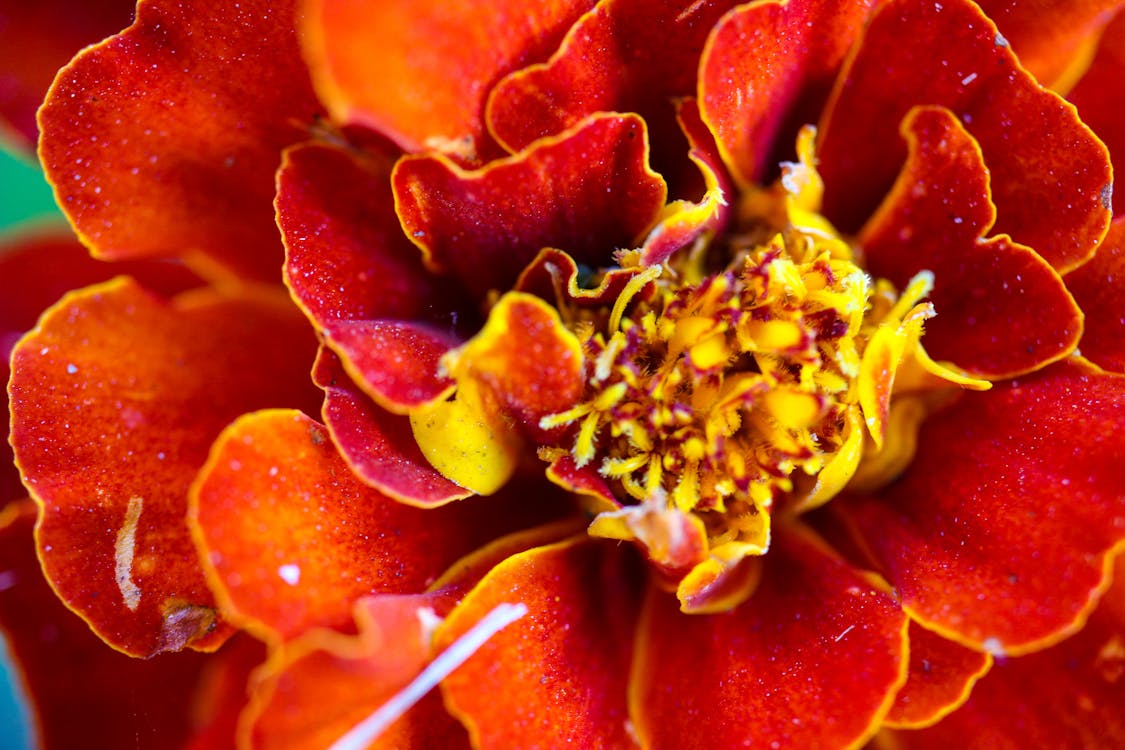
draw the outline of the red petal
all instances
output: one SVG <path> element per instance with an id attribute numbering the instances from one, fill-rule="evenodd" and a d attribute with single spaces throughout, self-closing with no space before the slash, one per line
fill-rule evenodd
<path id="1" fill-rule="evenodd" d="M 880 495 L 833 503 L 853 518 L 910 612 L 927 627 L 978 650 L 1016 654 L 1040 648 L 1078 629 L 1107 581 L 1109 553 L 1125 536 L 1125 473 L 1121 473 L 1118 437 L 1125 426 L 1125 377 L 1100 373 L 1078 361 L 1067 361 L 1020 380 L 996 385 L 991 391 L 969 394 L 923 423 L 916 458 L 904 475 Z"/>
<path id="2" fill-rule="evenodd" d="M 68 233 L 59 230 L 8 238 L 0 244 L 0 279 L 4 280 L 4 292 L 0 297 L 0 382 L 7 383 L 9 375 L 9 356 L 20 336 L 34 326 L 39 314 L 69 290 L 124 274 L 139 278 L 149 288 L 168 295 L 202 284 L 201 280 L 179 264 L 160 261 L 110 264 L 91 259 L 85 249 Z M 5 440 L 0 447 L 0 504 L 26 495 Z M 7 413 L 7 389 L 0 391 L 0 414 Z"/>
<path id="3" fill-rule="evenodd" d="M 304 138 L 319 109 L 300 55 L 292 23 L 295 1 L 243 0 L 238 4 L 216 5 L 198 0 L 141 3 L 137 20 L 127 31 L 83 52 L 60 74 L 39 116 L 43 134 L 39 153 L 66 213 L 86 243 L 100 256 L 112 259 L 204 253 L 209 262 L 243 275 L 274 280 L 282 261 L 272 207 L 275 173 L 283 147 Z"/>
<path id="4" fill-rule="evenodd" d="M 213 598 L 205 583 L 184 521 L 188 488 L 220 428 L 245 410 L 266 406 L 317 403 L 316 392 L 305 381 L 314 342 L 298 312 L 278 297 L 224 298 L 210 292 L 189 293 L 166 305 L 126 278 L 70 294 L 43 316 L 38 327 L 15 348 L 10 389 L 13 417 L 12 442 L 26 482 L 44 509 L 37 534 L 46 573 L 61 597 L 112 645 L 137 656 L 185 646 L 212 650 L 229 635 L 229 628 L 213 626 Z"/>
<path id="5" fill-rule="evenodd" d="M 967 649 L 911 622 L 909 632 L 910 667 L 906 684 L 897 693 L 894 704 L 885 719 L 885 725 L 903 727 L 927 726 L 936 722 L 961 705 L 968 697 L 974 685 L 992 666 L 992 658 L 987 654 Z"/>
<path id="6" fill-rule="evenodd" d="M 992 0 L 980 0 L 979 4 L 987 16 L 994 21 L 1019 58 L 1021 65 L 1046 85 L 1052 85 L 1082 54 L 1082 49 L 1105 25 L 1108 13 L 1122 4 L 1120 0 Z"/>
<path id="7" fill-rule="evenodd" d="M 32 700 L 36 733 L 44 750 L 146 748 L 157 750 L 177 746 L 192 734 L 191 704 L 204 666 L 219 657 L 194 653 L 165 654 L 150 660 L 133 659 L 109 648 L 78 618 L 61 604 L 41 573 L 32 536 L 35 509 L 31 501 L 12 505 L 0 515 L 0 567 L 4 584 L 0 589 L 0 621 L 15 667 L 10 676 L 24 684 Z"/>
<path id="8" fill-rule="evenodd" d="M 1080 344 L 1081 354 L 1102 367 L 1117 372 L 1125 372 L 1125 215 L 1114 221 L 1104 241 L 1091 261 L 1065 277 L 1067 286 L 1086 315 L 1084 332 Z"/>
<path id="9" fill-rule="evenodd" d="M 444 648 L 501 603 L 523 603 L 530 613 L 492 637 L 468 661 L 441 684 L 448 709 L 467 726 L 477 748 L 545 747 L 634 747 L 627 725 L 626 690 L 640 583 L 632 558 L 614 545 L 581 537 L 513 556 L 493 569 L 437 629 L 436 648 Z"/>
<path id="10" fill-rule="evenodd" d="M 892 596 L 832 555 L 808 534 L 787 529 L 776 535 L 766 559 L 764 577 L 752 597 L 730 613 L 714 615 L 683 615 L 674 596 L 655 589 L 650 593 L 640 631 L 631 697 L 638 734 L 656 748 L 685 750 L 746 745 L 765 747 L 857 746 L 874 731 L 906 676 L 907 619 Z"/>
<path id="11" fill-rule="evenodd" d="M 1123 9 L 1107 27 L 1102 37 L 1096 56 L 1083 77 L 1069 95 L 1070 101 L 1076 105 L 1083 120 L 1106 144 L 1120 174 L 1125 168 L 1125 119 L 1120 115 L 1125 108 L 1125 88 L 1120 85 L 1125 73 L 1125 11 Z M 1116 212 L 1119 216 L 1125 210 L 1125 202 L 1119 196 L 1116 202 Z"/>
<path id="12" fill-rule="evenodd" d="M 566 250 L 576 261 L 596 267 L 610 264 L 614 249 L 635 247 L 666 201 L 666 183 L 647 167 L 648 144 L 643 121 L 635 115 L 598 115 L 560 136 L 544 140 L 520 154 L 475 171 L 464 171 L 444 157 L 407 157 L 396 165 L 392 178 L 399 213 L 404 229 L 434 267 L 447 268 L 477 295 L 511 286 L 525 266 L 546 246 Z"/>
<path id="13" fill-rule="evenodd" d="M 537 0 L 514 5 L 497 2 L 454 2 L 370 3 L 363 0 L 316 0 L 306 5 L 305 50 L 320 96 L 338 121 L 367 125 L 387 135 L 408 151 L 431 149 L 457 154 L 470 160 L 489 157 L 497 151 L 483 128 L 482 115 L 485 99 L 493 84 L 508 72 L 545 58 L 557 45 L 572 23 L 594 4 L 592 0 Z"/>
<path id="14" fill-rule="evenodd" d="M 36 112 L 57 72 L 82 48 L 121 30 L 132 21 L 135 4 L 132 0 L 94 0 L 77 4 L 66 0 L 47 0 L 33 3 L 7 3 L 0 13 L 0 68 L 4 73 L 0 86 L 0 118 L 20 140 L 18 145 L 32 151 L 37 140 Z"/>
<path id="15" fill-rule="evenodd" d="M 207 562 L 208 579 L 232 621 L 268 640 L 289 639 L 315 626 L 346 627 L 354 600 L 370 593 L 415 593 L 423 590 L 459 557 L 497 536 L 552 515 L 559 504 L 545 493 L 529 500 L 526 493 L 512 493 L 426 510 L 406 506 L 386 497 L 354 477 L 320 425 L 298 412 L 275 410 L 246 415 L 230 426 L 218 439 L 193 491 L 189 521 L 202 556 Z"/>
<path id="16" fill-rule="evenodd" d="M 844 56 L 860 32 L 873 0 L 814 0 L 810 2 L 763 2 L 743 5 L 729 13 L 710 34 L 700 67 L 699 104 L 702 115 L 717 139 L 723 158 L 737 180 L 744 185 L 759 181 L 776 166 L 770 156 L 778 144 L 788 152 L 793 143 L 776 144 L 777 138 L 814 119 L 827 95 Z"/>
<path id="17" fill-rule="evenodd" d="M 889 189 L 906 154 L 894 131 L 914 105 L 937 105 L 950 109 L 978 141 L 991 174 L 991 184 L 998 215 L 995 233 L 1009 233 L 1016 242 L 1030 246 L 1059 270 L 1071 269 L 1090 256 L 1109 224 L 1108 189 L 1111 179 L 1106 151 L 1065 102 L 1040 86 L 1022 69 L 991 22 L 968 0 L 921 3 L 898 0 L 881 5 L 867 29 L 856 54 L 849 62 L 821 123 L 820 170 L 826 184 L 824 213 L 843 230 L 857 229 Z"/>
<path id="18" fill-rule="evenodd" d="M 1114 586 L 1079 634 L 1043 652 L 1015 659 L 999 660 L 987 676 L 975 687 L 968 703 L 933 728 L 918 732 L 893 732 L 893 738 L 903 750 L 945 750 L 951 747 L 984 748 L 1119 748 L 1125 746 L 1125 714 L 1120 710 L 1125 703 L 1125 584 L 1125 563 L 1118 561 Z"/>
<path id="19" fill-rule="evenodd" d="M 392 498 L 418 507 L 435 507 L 451 501 L 467 497 L 472 493 L 448 480 L 430 465 L 416 444 L 408 417 L 392 414 L 375 404 L 353 384 L 339 360 L 330 350 L 322 348 L 314 369 L 314 380 L 326 392 L 322 414 L 333 440 L 353 471 L 366 483 Z"/>
<path id="20" fill-rule="evenodd" d="M 950 111 L 932 106 L 913 109 L 901 124 L 910 149 L 906 165 L 885 201 L 860 234 L 859 242 L 866 254 L 868 270 L 904 288 L 915 274 L 925 269 L 934 273 L 933 301 L 938 316 L 927 324 L 923 344 L 931 357 L 951 361 L 975 374 L 998 378 L 1033 370 L 1068 354 L 1077 343 L 1082 329 L 1082 315 L 1056 272 L 1032 251 L 1003 236 L 983 241 L 996 215 L 989 197 L 988 173 L 976 144 Z M 1037 301 L 1033 309 L 1028 307 L 1028 298 Z"/>

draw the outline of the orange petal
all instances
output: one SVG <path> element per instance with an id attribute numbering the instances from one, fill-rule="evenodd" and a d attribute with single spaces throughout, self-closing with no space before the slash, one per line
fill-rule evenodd
<path id="1" fill-rule="evenodd" d="M 888 733 L 895 747 L 905 750 L 944 750 L 951 747 L 984 748 L 1119 748 L 1125 745 L 1125 666 L 1125 562 L 1118 560 L 1114 584 L 1081 632 L 1052 648 L 1020 658 L 1000 660 L 974 689 L 966 704 L 934 727 L 921 731 Z"/>
<path id="2" fill-rule="evenodd" d="M 1125 372 L 1125 216 L 1116 219 L 1094 258 L 1086 264 L 1065 277 L 1066 284 L 1086 316 L 1085 327 L 1080 344 L 1082 355 L 1102 367 L 1117 372 Z"/>
<path id="3" fill-rule="evenodd" d="M 893 0 L 881 6 L 866 29 L 855 56 L 849 60 L 821 122 L 818 156 L 825 185 L 824 214 L 843 230 L 856 230 L 871 213 L 893 183 L 907 151 L 894 132 L 914 105 L 934 105 L 950 109 L 979 143 L 991 177 L 992 192 L 998 215 L 994 232 L 1010 234 L 1017 243 L 1028 245 L 1060 271 L 1071 269 L 1089 257 L 1108 226 L 1111 174 L 1105 149 L 1062 98 L 1040 87 L 1023 69 L 994 26 L 970 0 L 952 0 L 930 3 Z"/>
<path id="4" fill-rule="evenodd" d="M 282 148 L 305 137 L 319 110 L 292 28 L 295 0 L 243 0 L 236 5 L 154 0 L 139 5 L 137 21 L 126 31 L 82 53 L 60 73 L 38 118 L 43 135 L 39 153 L 62 207 L 83 240 L 97 255 L 110 259 L 202 254 L 209 263 L 248 277 L 276 280 L 282 259 L 273 213 L 274 177 Z"/>
<path id="5" fill-rule="evenodd" d="M 426 511 L 400 504 L 359 481 L 337 453 L 324 428 L 299 412 L 276 410 L 248 414 L 231 425 L 216 442 L 192 492 L 188 518 L 211 584 L 226 616 L 267 640 L 289 639 L 315 626 L 346 627 L 356 598 L 373 593 L 416 593 L 422 590 L 462 555 L 502 534 L 554 515 L 559 506 L 554 496 L 542 495 L 529 502 L 525 491 Z"/>
<path id="6" fill-rule="evenodd" d="M 593 0 L 536 0 L 519 4 L 464 2 L 369 3 L 362 0 L 314 0 L 306 4 L 303 43 L 318 91 L 337 122 L 363 124 L 389 136 L 407 151 L 438 150 L 472 161 L 493 156 L 499 151 L 485 133 L 482 118 L 485 99 L 493 84 L 508 72 L 548 57 L 573 22 L 593 5 Z"/>
<path id="7" fill-rule="evenodd" d="M 1106 584 L 1111 551 L 1125 539 L 1125 475 L 1119 469 L 1118 437 L 1125 427 L 1125 376 L 1105 374 L 1074 359 L 984 392 L 965 393 L 955 405 L 930 417 L 921 429 L 916 457 L 904 475 L 876 496 L 839 499 L 832 505 L 853 521 L 911 614 L 926 627 L 969 647 L 998 654 L 1022 654 L 1055 642 L 1079 629 Z"/>
<path id="8" fill-rule="evenodd" d="M 644 122 L 637 115 L 595 115 L 564 134 L 537 142 L 532 148 L 476 171 L 465 171 L 446 158 L 430 156 L 408 157 L 397 163 L 392 178 L 397 208 L 405 231 L 435 268 L 448 269 L 478 296 L 492 289 L 507 289 L 543 247 L 556 247 L 569 253 L 576 261 L 595 267 L 610 265 L 614 250 L 636 246 L 665 204 L 666 183 L 647 167 L 648 146 Z"/>
<path id="9" fill-rule="evenodd" d="M 827 95 L 844 56 L 860 32 L 873 0 L 820 0 L 784 3 L 773 1 L 744 4 L 727 14 L 711 33 L 701 60 L 699 76 L 699 105 L 704 121 L 711 127 L 724 160 L 738 182 L 744 186 L 760 181 L 777 166 L 772 157 L 778 138 L 815 119 Z M 788 151 L 791 141 L 779 144 Z"/>
<path id="10" fill-rule="evenodd" d="M 6 4 L 0 15 L 0 70 L 4 71 L 3 86 L 0 95 L 0 131 L 6 131 L 17 137 L 17 144 L 31 153 L 39 136 L 35 115 L 56 73 L 81 49 L 119 31 L 133 21 L 134 0 L 94 0 L 77 4 L 66 0 L 47 0 L 42 2 Z"/>
<path id="11" fill-rule="evenodd" d="M 856 747 L 875 730 L 905 678 L 907 618 L 891 595 L 831 554 L 809 534 L 788 527 L 775 536 L 759 586 L 749 600 L 727 614 L 683 615 L 675 597 L 653 588 L 650 592 L 640 630 L 630 701 L 637 734 L 652 748 L 700 749 L 748 744 L 757 747 Z"/>
<path id="12" fill-rule="evenodd" d="M 577 746 L 623 748 L 636 746 L 627 728 L 626 689 L 641 577 L 626 549 L 582 537 L 512 556 L 493 569 L 437 629 L 435 647 L 444 648 L 500 603 L 525 604 L 530 613 L 492 637 L 461 667 L 441 683 L 448 709 L 467 726 L 476 747 L 489 748 Z"/>
<path id="13" fill-rule="evenodd" d="M 8 675 L 24 686 L 31 700 L 32 717 L 42 750 L 66 750 L 70 748 L 159 750 L 178 746 L 193 734 L 191 705 L 205 667 L 221 656 L 194 653 L 164 654 L 149 660 L 133 659 L 106 646 L 81 620 L 64 607 L 41 574 L 32 533 L 36 512 L 33 502 L 15 503 L 0 513 L 0 569 L 4 585 L 0 586 L 0 624 L 15 668 Z"/>
<path id="14" fill-rule="evenodd" d="M 960 706 L 968 697 L 974 685 L 992 666 L 992 658 L 988 654 L 970 650 L 921 627 L 912 621 L 909 630 L 910 665 L 908 680 L 896 695 L 895 702 L 885 720 L 885 725 L 908 728 L 933 724 Z"/>
<path id="15" fill-rule="evenodd" d="M 949 360 L 972 373 L 998 379 L 1029 371 L 1069 354 L 1081 334 L 1081 314 L 1057 273 L 1032 251 L 1001 235 L 984 241 L 995 215 L 989 193 L 989 176 L 976 143 L 949 110 L 935 107 L 918 107 L 903 120 L 902 131 L 909 145 L 909 158 L 891 192 L 859 236 L 871 272 L 904 287 L 915 274 L 926 269 L 934 274 L 934 289 L 930 296 L 938 316 L 928 322 L 922 344 L 935 359 Z M 1027 299 L 1035 299 L 1034 309 L 1028 306 Z"/>
<path id="16" fill-rule="evenodd" d="M 278 296 L 222 297 L 209 291 L 187 294 L 166 304 L 127 279 L 123 278 L 67 295 L 14 350 L 10 393 L 13 414 L 12 443 L 26 483 L 44 511 L 36 534 L 47 575 L 67 605 L 79 612 L 110 645 L 137 656 L 191 646 L 212 650 L 229 635 L 229 628 L 215 623 L 214 600 L 204 581 L 184 519 L 188 488 L 220 428 L 243 411 L 262 406 L 317 404 L 316 391 L 305 380 L 315 341 L 296 310 Z"/>

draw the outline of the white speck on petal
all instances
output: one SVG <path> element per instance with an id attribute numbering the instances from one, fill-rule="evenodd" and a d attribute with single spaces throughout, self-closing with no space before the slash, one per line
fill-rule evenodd
<path id="1" fill-rule="evenodd" d="M 299 566 L 294 564 L 285 564 L 278 567 L 278 575 L 287 583 L 292 586 L 296 586 L 299 582 L 301 573 Z"/>

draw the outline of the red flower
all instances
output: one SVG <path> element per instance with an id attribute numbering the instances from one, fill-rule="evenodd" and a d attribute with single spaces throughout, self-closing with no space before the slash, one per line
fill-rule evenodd
<path id="1" fill-rule="evenodd" d="M 584 747 L 858 746 L 884 727 L 924 727 L 942 719 L 994 742 L 1112 746 L 1121 742 L 1119 586 L 1098 612 L 1125 529 L 1125 478 L 1113 461 L 1125 411 L 1117 272 L 1125 223 L 1112 221 L 1110 151 L 1125 150 L 1118 115 L 1125 17 L 1109 2 L 1034 9 L 990 3 L 1004 34 L 970 1 L 791 0 L 787 3 L 540 3 L 485 13 L 475 5 L 320 2 L 299 13 L 306 73 L 287 6 L 142 3 L 131 29 L 82 54 L 59 76 L 40 115 L 42 160 L 79 235 L 104 258 L 179 256 L 213 285 L 165 300 L 121 279 L 73 293 L 48 311 L 12 354 L 12 442 L 27 487 L 41 507 L 37 538 L 44 571 L 62 600 L 112 646 L 138 657 L 186 647 L 212 651 L 239 629 L 268 644 L 238 731 L 248 747 L 326 747 L 387 703 L 439 654 L 469 658 L 380 738 L 381 746 Z M 320 337 L 312 379 L 323 392 L 322 426 L 290 407 L 306 407 L 313 338 L 275 286 L 274 190 L 288 292 Z M 1041 669 L 1040 691 L 1080 685 L 1070 711 L 1051 718 L 1018 685 Z M 937 729 L 880 734 L 886 741 L 943 743 Z M 1035 80 L 1068 90 L 1078 110 Z"/>

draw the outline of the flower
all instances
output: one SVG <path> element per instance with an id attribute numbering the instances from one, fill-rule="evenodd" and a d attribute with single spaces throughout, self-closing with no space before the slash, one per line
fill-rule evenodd
<path id="1" fill-rule="evenodd" d="M 1125 529 L 1125 492 L 1112 437 L 1125 418 L 1116 274 L 1124 224 L 1113 220 L 1109 149 L 1120 154 L 1120 50 L 1125 18 L 1112 2 L 1052 6 L 1049 26 L 1013 4 L 989 3 L 1001 30 L 971 1 L 791 0 L 787 3 L 545 3 L 522 8 L 311 1 L 290 24 L 290 5 L 151 1 L 128 30 L 83 53 L 60 74 L 40 114 L 40 153 L 71 223 L 94 252 L 111 259 L 176 255 L 210 284 L 165 300 L 122 278 L 73 293 L 48 310 L 12 354 L 12 443 L 28 490 L 39 503 L 38 550 L 52 587 L 108 644 L 133 655 L 216 649 L 240 630 L 268 645 L 238 727 L 246 746 L 323 747 L 342 737 L 363 745 L 364 716 L 399 702 L 404 686 L 439 686 L 378 738 L 382 746 L 857 746 L 869 740 L 940 744 L 943 718 L 955 729 L 1107 747 L 1119 742 L 1120 591 L 1109 576 Z M 1072 714 L 997 713 L 1039 669 L 1047 686 L 1081 685 Z M 214 659 L 242 675 L 246 657 L 225 648 Z M 284 246 L 284 295 L 276 285 L 277 223 Z M 1030 71 L 1070 94 L 1078 110 L 1038 83 Z M 465 661 L 450 673 L 429 677 L 447 657 Z"/>

